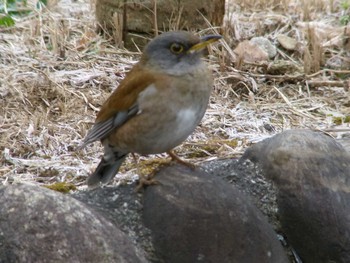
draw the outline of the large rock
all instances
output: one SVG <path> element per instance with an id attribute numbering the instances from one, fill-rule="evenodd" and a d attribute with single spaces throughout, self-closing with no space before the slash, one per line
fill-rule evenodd
<path id="1" fill-rule="evenodd" d="M 44 188 L 28 185 L 12 185 L 0 188 L 0 262 L 116 262 L 124 263 L 147 262 L 130 241 L 119 229 L 100 215 L 73 198 Z"/>
<path id="2" fill-rule="evenodd" d="M 275 183 L 278 189 L 277 200 L 282 228 L 288 239 L 304 262 L 338 262 L 350 262 L 350 154 L 332 138 L 324 134 L 306 130 L 293 130 L 284 132 L 257 144 L 247 150 L 242 158 L 258 162 L 261 166 L 265 175 Z"/>
<path id="3" fill-rule="evenodd" d="M 146 188 L 144 196 L 144 224 L 151 229 L 156 252 L 166 263 L 177 262 L 181 263 L 192 262 L 230 262 L 251 263 L 276 262 L 280 263 L 288 261 L 274 231 L 260 211 L 254 206 L 246 196 L 219 178 L 200 171 L 193 171 L 180 166 L 172 166 L 161 170 L 156 177 L 160 184 Z"/>

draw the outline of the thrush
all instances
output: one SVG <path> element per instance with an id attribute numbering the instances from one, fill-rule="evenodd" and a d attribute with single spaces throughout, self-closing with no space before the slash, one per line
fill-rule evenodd
<path id="1" fill-rule="evenodd" d="M 173 158 L 177 158 L 171 150 L 182 143 L 194 130 L 201 120 L 206 111 L 213 83 L 212 73 L 208 68 L 206 62 L 202 60 L 204 51 L 208 45 L 220 39 L 221 35 L 208 35 L 200 37 L 185 31 L 174 31 L 160 34 L 146 45 L 140 60 L 126 75 L 117 88 L 104 103 L 97 115 L 95 123 L 84 139 L 81 148 L 93 142 L 100 140 L 104 147 L 104 154 L 94 173 L 88 176 L 87 182 L 88 186 L 93 187 L 110 182 L 117 173 L 121 165 L 129 153 L 137 153 L 142 155 L 155 154 L 166 152 Z"/>

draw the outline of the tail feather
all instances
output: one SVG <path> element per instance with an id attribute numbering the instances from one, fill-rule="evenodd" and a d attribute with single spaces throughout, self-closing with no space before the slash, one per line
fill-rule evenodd
<path id="1" fill-rule="evenodd" d="M 125 155 L 118 156 L 118 158 L 113 160 L 108 160 L 108 161 L 103 158 L 102 159 L 96 169 L 94 173 L 90 175 L 87 179 L 87 185 L 90 187 L 95 187 L 97 186 L 106 184 L 110 182 L 118 172 L 119 169 L 121 165 L 124 161 L 127 155 L 128 154 L 123 154 Z"/>

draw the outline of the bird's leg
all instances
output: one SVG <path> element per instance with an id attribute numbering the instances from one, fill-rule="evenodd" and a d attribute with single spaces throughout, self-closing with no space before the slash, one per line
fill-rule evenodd
<path id="1" fill-rule="evenodd" d="M 146 175 L 143 174 L 139 166 L 140 165 L 137 165 L 138 161 L 135 154 L 133 152 L 132 155 L 137 166 L 137 174 L 138 172 L 139 178 L 138 183 L 135 189 L 135 192 L 139 192 L 145 187 L 151 185 L 156 185 L 160 183 L 156 180 L 154 178 L 158 170 L 158 169 L 153 170 L 150 174 Z"/>
<path id="2" fill-rule="evenodd" d="M 139 182 L 135 190 L 137 192 L 141 192 L 139 191 L 145 187 L 145 186 L 161 184 L 156 180 L 154 178 L 157 173 L 158 172 L 160 167 L 159 167 L 155 169 L 148 175 L 143 175 L 141 171 L 138 171 L 139 177 Z M 191 169 L 195 169 L 196 166 L 193 164 L 184 160 L 183 160 L 179 157 L 172 151 L 171 150 L 166 153 L 171 157 L 172 160 L 190 168 Z"/>
<path id="3" fill-rule="evenodd" d="M 196 166 L 193 164 L 182 159 L 178 156 L 171 150 L 166 153 L 171 157 L 172 160 L 177 162 L 194 170 Z"/>

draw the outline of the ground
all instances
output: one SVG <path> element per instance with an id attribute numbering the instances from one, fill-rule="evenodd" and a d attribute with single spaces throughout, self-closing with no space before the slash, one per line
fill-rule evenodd
<path id="1" fill-rule="evenodd" d="M 231 1 L 227 3 L 225 23 L 221 31 L 225 39 L 210 50 L 209 62 L 214 74 L 215 82 L 208 110 L 202 122 L 193 135 L 175 150 L 180 156 L 194 163 L 229 157 L 239 157 L 249 145 L 287 129 L 306 128 L 321 130 L 337 138 L 350 131 L 350 98 L 349 93 L 350 60 L 350 29 L 345 26 L 349 12 L 349 1 L 311 1 L 267 0 L 253 1 L 247 0 Z M 140 56 L 140 53 L 115 48 L 110 40 L 96 33 L 96 25 L 94 17 L 94 4 L 87 0 L 72 1 L 63 0 L 48 6 L 34 5 L 29 14 L 15 18 L 15 26 L 0 28 L 0 182 L 5 185 L 14 181 L 48 185 L 61 182 L 80 188 L 85 188 L 85 178 L 96 166 L 102 153 L 100 144 L 96 143 L 80 151 L 75 150 L 92 124 L 101 105 Z M 255 36 L 265 36 L 277 49 L 277 55 L 271 60 L 245 63 L 233 51 L 239 43 Z M 113 183 L 134 180 L 143 169 L 137 169 L 133 158 L 129 158 Z M 290 50 L 283 48 L 278 40 L 279 35 L 289 36 L 297 41 L 297 48 Z M 158 162 L 162 155 L 140 157 L 141 168 Z"/>

